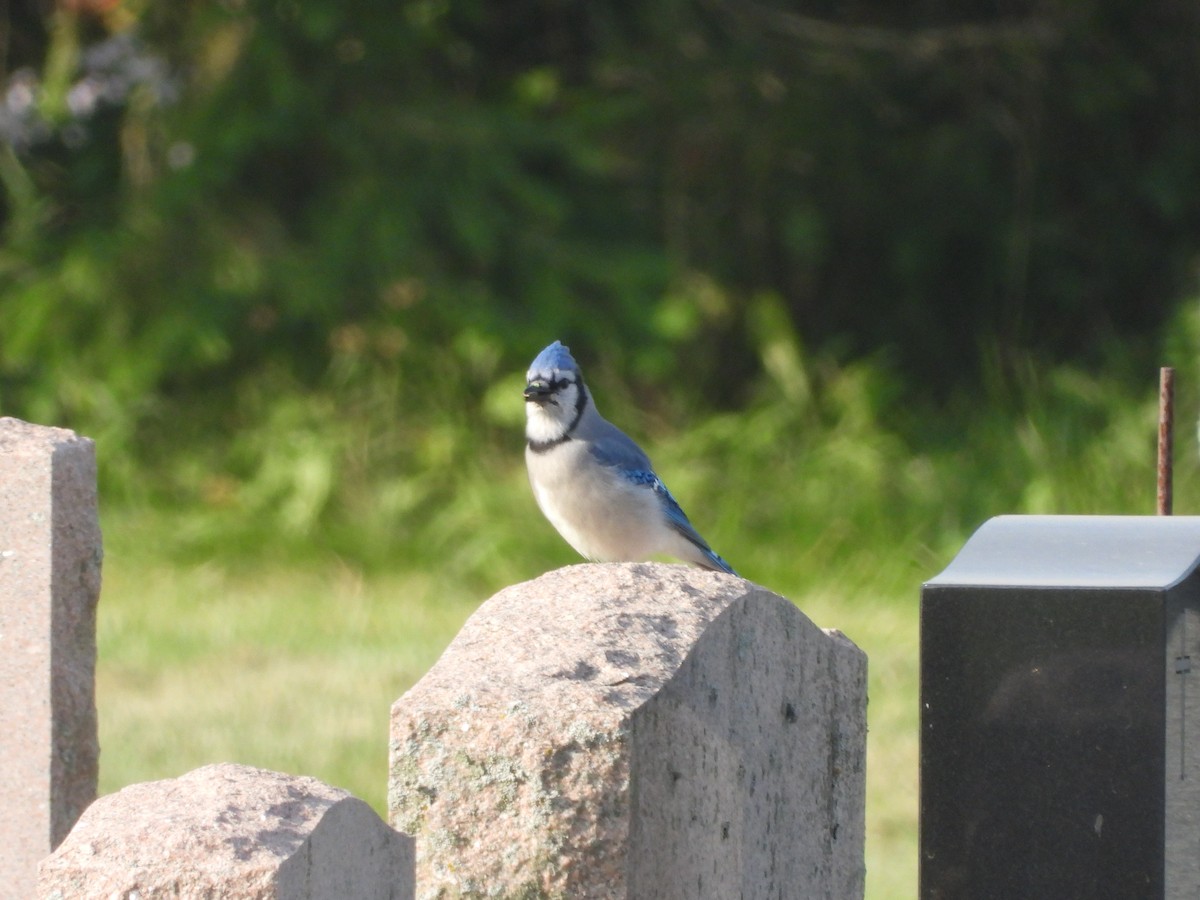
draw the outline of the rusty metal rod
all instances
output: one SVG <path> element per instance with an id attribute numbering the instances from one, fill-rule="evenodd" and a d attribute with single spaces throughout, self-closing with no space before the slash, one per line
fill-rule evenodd
<path id="1" fill-rule="evenodd" d="M 1160 375 L 1157 477 L 1157 515 L 1171 515 L 1173 503 L 1173 432 L 1174 406 L 1174 369 L 1170 367 L 1161 367 Z"/>

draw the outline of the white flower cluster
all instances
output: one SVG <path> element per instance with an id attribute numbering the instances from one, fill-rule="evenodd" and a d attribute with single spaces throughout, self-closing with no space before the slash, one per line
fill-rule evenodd
<path id="1" fill-rule="evenodd" d="M 69 148 L 81 147 L 88 139 L 87 123 L 99 110 L 122 106 L 135 91 L 147 91 L 151 103 L 165 106 L 178 98 L 178 85 L 164 59 L 148 51 L 132 33 L 127 32 L 110 37 L 87 48 L 80 55 L 79 70 L 65 97 L 66 115 L 61 121 L 47 117 L 43 111 L 44 89 L 36 72 L 28 67 L 14 71 L 3 86 L 0 98 L 0 140 L 21 152 L 56 138 Z"/>

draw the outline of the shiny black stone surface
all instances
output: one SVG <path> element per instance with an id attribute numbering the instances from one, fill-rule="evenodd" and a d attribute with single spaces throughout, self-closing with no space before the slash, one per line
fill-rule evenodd
<path id="1" fill-rule="evenodd" d="M 966 588 L 933 590 L 923 604 L 922 854 L 924 898 L 953 898 L 1138 898 L 1162 896 L 1163 725 L 1162 602 L 1154 598 L 1056 590 L 1051 596 L 1009 590 L 1000 598 Z"/>
<path id="2" fill-rule="evenodd" d="M 1184 627 L 1200 606 L 1194 565 L 1200 554 L 1200 518 L 1174 520 L 1098 517 L 1003 517 L 984 525 L 947 570 L 923 588 L 921 616 L 921 897 L 925 900 L 1130 900 L 1199 896 L 1200 828 L 1189 732 L 1195 704 L 1185 692 L 1195 643 Z"/>

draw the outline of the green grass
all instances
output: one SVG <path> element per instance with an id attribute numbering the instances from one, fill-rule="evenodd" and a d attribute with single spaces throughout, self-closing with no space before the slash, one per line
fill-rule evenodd
<path id="1" fill-rule="evenodd" d="M 370 579 L 336 562 L 302 568 L 267 565 L 256 571 L 230 571 L 215 563 L 182 567 L 127 560 L 112 552 L 107 560 L 99 623 L 98 701 L 101 715 L 102 790 L 109 791 L 130 782 L 177 775 L 206 762 L 229 760 L 317 776 L 346 787 L 382 810 L 386 777 L 386 740 L 389 705 L 427 669 L 473 608 L 467 597 L 439 593 L 428 579 L 382 575 Z"/>
<path id="2" fill-rule="evenodd" d="M 388 706 L 425 672 L 475 607 L 502 586 L 578 560 L 539 516 L 524 480 L 519 436 L 475 444 L 469 428 L 450 422 L 425 434 L 427 470 L 371 476 L 371 445 L 368 425 L 344 418 L 324 427 L 316 414 L 307 427 L 340 431 L 292 444 L 289 454 L 305 459 L 296 474 L 275 460 L 263 488 L 252 465 L 233 475 L 195 465 L 195 489 L 172 504 L 125 499 L 103 513 L 107 553 L 99 626 L 99 690 L 102 792 L 147 779 L 175 776 L 210 761 L 234 761 L 314 776 L 350 790 L 384 813 Z M 1132 390 L 1115 378 L 1032 368 L 1017 382 L 937 407 L 894 409 L 876 371 L 862 367 L 826 373 L 820 386 L 792 385 L 745 412 L 689 423 L 686 436 L 657 422 L 630 429 L 646 440 L 661 472 L 703 532 L 745 576 L 789 598 L 817 624 L 846 632 L 869 656 L 867 859 L 869 900 L 909 899 L 917 893 L 918 615 L 920 584 L 941 570 L 976 526 L 1000 513 L 1151 513 L 1154 505 L 1154 382 Z M 1200 482 L 1188 423 L 1177 446 L 1177 512 L 1200 510 Z M 311 495 L 313 471 L 323 471 L 329 502 L 288 503 Z M 1181 422 L 1195 406 L 1194 380 L 1182 381 Z M 340 482 L 348 454 L 359 454 L 360 481 Z M 271 446 L 266 434 L 241 438 Z"/>

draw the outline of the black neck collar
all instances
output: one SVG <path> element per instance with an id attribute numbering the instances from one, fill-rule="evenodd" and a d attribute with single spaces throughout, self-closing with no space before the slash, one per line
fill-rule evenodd
<path id="1" fill-rule="evenodd" d="M 550 450 L 573 439 L 573 434 L 579 423 L 587 403 L 587 390 L 581 378 L 576 382 L 579 389 L 572 419 L 563 434 L 555 438 L 541 441 L 527 440 L 527 445 L 534 453 L 541 454 Z"/>

